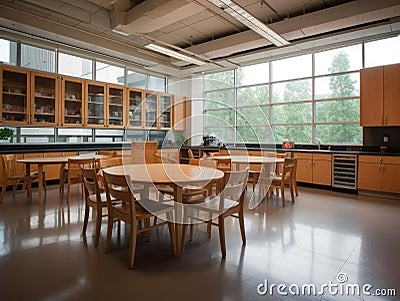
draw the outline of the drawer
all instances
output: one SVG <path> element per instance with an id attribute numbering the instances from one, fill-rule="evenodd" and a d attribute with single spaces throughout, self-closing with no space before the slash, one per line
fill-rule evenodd
<path id="1" fill-rule="evenodd" d="M 312 153 L 308 153 L 294 152 L 294 154 L 293 152 L 294 156 L 298 158 L 298 160 L 307 159 L 307 160 L 311 160 L 313 157 Z"/>
<path id="2" fill-rule="evenodd" d="M 359 162 L 368 163 L 379 163 L 380 161 L 381 156 L 362 155 L 360 155 L 359 158 Z"/>
<path id="3" fill-rule="evenodd" d="M 387 164 L 400 165 L 400 157 L 396 156 L 382 156 L 382 162 L 383 164 Z"/>
<path id="4" fill-rule="evenodd" d="M 320 160 L 331 161 L 332 159 L 332 155 L 330 154 L 322 154 L 314 153 L 313 155 L 313 159 L 316 160 Z"/>

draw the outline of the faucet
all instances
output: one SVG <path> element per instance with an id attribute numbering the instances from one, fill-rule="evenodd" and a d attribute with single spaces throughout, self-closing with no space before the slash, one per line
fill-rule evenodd
<path id="1" fill-rule="evenodd" d="M 315 138 L 314 143 L 318 146 L 318 150 L 322 149 L 321 148 L 321 143 L 319 138 Z"/>

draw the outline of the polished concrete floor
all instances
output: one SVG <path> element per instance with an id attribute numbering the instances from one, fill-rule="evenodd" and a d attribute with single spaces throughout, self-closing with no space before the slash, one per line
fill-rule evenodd
<path id="1" fill-rule="evenodd" d="M 69 222 L 66 206 L 60 203 L 58 196 L 58 186 L 50 186 L 45 205 L 41 207 L 35 201 L 29 206 L 23 192 L 18 192 L 15 200 L 8 191 L 6 199 L 0 206 L 0 300 L 231 300 L 400 300 L 400 201 L 378 197 L 354 195 L 303 187 L 299 189 L 299 196 L 294 204 L 288 201 L 285 209 L 281 207 L 280 199 L 276 197 L 262 203 L 254 210 L 246 210 L 245 223 L 248 244 L 242 245 L 237 219 L 228 219 L 226 224 L 227 236 L 227 256 L 224 261 L 221 257 L 217 228 L 213 227 L 212 238 L 208 239 L 204 226 L 197 227 L 192 243 L 187 240 L 182 258 L 173 257 L 167 228 L 160 228 L 153 231 L 150 242 L 142 239 L 137 242 L 134 270 L 128 270 L 128 247 L 129 231 L 122 225 L 120 231 L 114 227 L 112 247 L 109 254 L 104 254 L 106 219 L 104 219 L 99 248 L 93 246 L 94 223 L 90 221 L 86 238 L 81 235 L 83 214 L 82 200 L 77 185 L 73 190 L 73 201 Z M 296 285 L 301 289 L 303 284 L 314 284 L 318 290 L 324 284 L 332 283 L 340 286 L 342 279 L 347 280 L 341 284 L 342 289 L 345 284 L 372 285 L 371 293 L 377 288 L 395 288 L 398 297 L 358 296 L 344 296 L 326 291 L 315 296 L 296 296 Z M 280 288 L 289 295 L 284 297 L 275 290 L 265 292 L 265 281 L 270 285 L 285 284 L 287 289 Z"/>

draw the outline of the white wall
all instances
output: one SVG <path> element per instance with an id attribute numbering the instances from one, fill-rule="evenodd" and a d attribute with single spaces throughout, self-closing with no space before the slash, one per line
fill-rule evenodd
<path id="1" fill-rule="evenodd" d="M 203 129 L 203 97 L 204 85 L 203 80 L 201 75 L 190 78 L 184 78 L 186 79 L 168 77 L 168 87 L 167 91 L 172 94 L 186 97 L 188 101 L 188 105 L 186 108 L 187 117 L 186 122 L 186 130 L 184 134 L 185 138 L 191 138 L 191 145 L 199 145 L 202 143 Z"/>

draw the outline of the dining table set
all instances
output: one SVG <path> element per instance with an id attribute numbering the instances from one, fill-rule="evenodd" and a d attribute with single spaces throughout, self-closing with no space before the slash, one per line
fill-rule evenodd
<path id="1" fill-rule="evenodd" d="M 182 255 L 183 250 L 185 230 L 185 216 L 187 207 L 184 203 L 184 194 L 186 187 L 207 187 L 208 191 L 213 191 L 210 187 L 214 184 L 223 181 L 226 174 L 224 171 L 208 166 L 173 163 L 153 163 L 131 164 L 125 161 L 125 164 L 103 168 L 103 171 L 112 175 L 123 175 L 128 176 L 135 185 L 142 185 L 143 188 L 137 201 L 140 203 L 140 199 L 149 199 L 152 191 L 160 186 L 166 185 L 172 188 L 174 197 L 173 202 L 174 211 L 172 223 L 174 226 L 174 253 L 178 256 Z M 37 165 L 39 177 L 38 182 L 38 197 L 39 205 L 43 205 L 43 170 L 45 165 L 60 164 L 60 172 L 64 169 L 69 159 L 87 158 L 92 157 L 97 160 L 104 158 L 104 155 L 89 154 L 87 155 L 41 158 L 28 158 L 16 160 L 17 162 L 25 164 L 27 174 L 31 173 L 31 165 Z M 260 164 L 266 167 L 262 169 L 269 174 L 270 170 L 274 169 L 277 163 L 282 163 L 284 159 L 272 157 L 260 156 L 234 155 L 228 155 L 226 156 L 216 156 L 208 159 L 218 163 L 218 160 L 230 160 L 232 165 L 232 170 L 239 170 L 247 167 L 251 164 Z M 255 208 L 261 200 L 260 196 L 256 197 L 254 192 L 248 204 L 251 209 Z M 213 189 L 216 194 L 221 191 Z"/>

